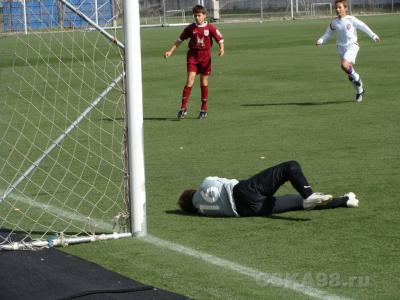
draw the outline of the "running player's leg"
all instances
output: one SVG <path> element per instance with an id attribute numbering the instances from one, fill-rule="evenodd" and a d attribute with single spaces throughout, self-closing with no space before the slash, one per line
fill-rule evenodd
<path id="1" fill-rule="evenodd" d="M 341 59 L 341 67 L 343 71 L 347 74 L 349 79 L 352 83 L 356 91 L 356 101 L 361 103 L 364 92 L 363 85 L 360 75 L 355 70 L 354 66 L 359 49 L 359 47 L 356 43 L 352 45 L 347 47 L 339 47 L 338 49 Z"/>

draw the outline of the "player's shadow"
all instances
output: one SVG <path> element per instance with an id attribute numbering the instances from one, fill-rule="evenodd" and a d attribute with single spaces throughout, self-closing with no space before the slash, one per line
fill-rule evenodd
<path id="1" fill-rule="evenodd" d="M 143 119 L 146 121 L 170 121 L 177 122 L 181 121 L 179 119 L 175 117 L 176 118 L 168 117 L 144 117 Z"/>
<path id="2" fill-rule="evenodd" d="M 267 218 L 279 220 L 292 221 L 300 222 L 304 222 L 311 221 L 311 219 L 309 218 L 305 218 L 291 217 L 279 215 L 273 214 L 274 215 L 264 216 Z"/>
<path id="3" fill-rule="evenodd" d="M 199 118 L 197 116 L 187 117 L 186 115 L 185 120 L 178 119 L 177 117 L 144 117 L 143 119 L 146 121 L 165 121 L 180 122 L 184 122 L 186 120 L 194 120 L 199 121 Z"/>
<path id="4" fill-rule="evenodd" d="M 260 216 L 263 217 L 279 220 L 291 221 L 300 222 L 311 221 L 311 219 L 307 218 L 290 217 L 281 215 L 277 216 L 279 215 L 273 214 L 275 215 L 264 216 Z M 206 216 L 193 213 L 187 213 L 182 211 L 178 209 L 173 209 L 175 210 L 170 210 L 164 211 L 168 214 L 172 214 L 176 215 L 185 216 L 208 218 L 217 218 L 219 217 L 210 216 Z"/>
<path id="5" fill-rule="evenodd" d="M 181 121 L 175 117 L 176 118 L 168 117 L 144 117 L 143 120 L 152 121 L 172 121 L 176 122 L 177 121 Z M 116 121 L 124 121 L 124 118 L 117 117 L 119 118 L 103 118 L 100 120 L 105 121 L 113 122 Z"/>
<path id="6" fill-rule="evenodd" d="M 216 217 L 200 215 L 196 213 L 193 213 L 185 212 L 179 209 L 175 209 L 173 210 L 166 210 L 165 213 L 168 214 L 178 215 L 182 216 L 199 217 L 205 217 L 214 218 Z"/>
<path id="7" fill-rule="evenodd" d="M 287 102 L 267 103 L 249 103 L 243 104 L 240 106 L 249 107 L 254 107 L 273 106 L 310 106 L 327 105 L 342 104 L 346 104 L 351 102 L 354 103 L 354 101 L 348 100 L 344 100 L 342 101 L 333 101 L 313 102 Z"/>

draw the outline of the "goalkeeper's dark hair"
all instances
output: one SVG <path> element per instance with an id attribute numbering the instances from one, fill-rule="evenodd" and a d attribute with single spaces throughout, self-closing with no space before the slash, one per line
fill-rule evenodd
<path id="1" fill-rule="evenodd" d="M 197 213 L 197 211 L 192 202 L 193 196 L 196 191 L 197 190 L 192 189 L 188 189 L 184 191 L 183 191 L 178 200 L 178 204 L 182 211 L 186 212 L 187 213 Z"/>

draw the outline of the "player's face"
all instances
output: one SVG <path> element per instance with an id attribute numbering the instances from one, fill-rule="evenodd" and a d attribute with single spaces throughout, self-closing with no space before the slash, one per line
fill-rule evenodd
<path id="1" fill-rule="evenodd" d="M 201 25 L 204 24 L 206 16 L 205 14 L 201 13 L 196 13 L 194 14 L 194 18 L 195 20 L 197 25 Z"/>
<path id="2" fill-rule="evenodd" d="M 339 2 L 337 2 L 335 7 L 336 11 L 338 17 L 341 18 L 347 15 L 347 7 L 345 7 L 343 3 Z"/>

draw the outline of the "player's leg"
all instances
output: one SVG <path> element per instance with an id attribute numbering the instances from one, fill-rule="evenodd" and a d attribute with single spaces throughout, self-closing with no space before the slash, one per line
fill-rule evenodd
<path id="1" fill-rule="evenodd" d="M 332 199 L 332 195 L 327 195 L 320 193 L 314 193 L 303 172 L 300 165 L 297 161 L 287 161 L 270 168 L 269 168 L 250 178 L 251 185 L 257 188 L 261 194 L 266 196 L 268 198 L 275 194 L 276 192 L 284 183 L 289 181 L 291 184 L 301 196 L 304 199 L 303 204 L 304 209 L 311 209 L 317 205 L 328 202 Z"/>
<path id="2" fill-rule="evenodd" d="M 207 113 L 208 105 L 207 106 L 208 100 L 208 80 L 209 76 L 208 75 L 200 74 L 200 78 L 201 98 L 201 107 L 199 117 L 199 119 L 203 119 L 207 117 Z"/>
<path id="3" fill-rule="evenodd" d="M 187 54 L 187 76 L 185 85 L 182 92 L 181 107 L 178 113 L 178 119 L 182 119 L 186 116 L 187 112 L 187 104 L 189 100 L 196 76 L 198 72 L 198 61 L 197 52 L 195 51 L 189 50 Z"/>
<path id="4" fill-rule="evenodd" d="M 208 79 L 211 74 L 212 69 L 211 66 L 211 51 L 200 51 L 198 54 L 198 72 L 200 75 L 201 100 L 201 107 L 199 115 L 199 119 L 203 119 L 207 117 L 208 105 Z"/>
<path id="5" fill-rule="evenodd" d="M 325 205 L 321 205 L 314 208 L 317 209 L 329 209 L 341 207 L 355 208 L 359 206 L 359 200 L 357 199 L 355 194 L 351 192 L 349 192 L 342 196 L 333 198 L 330 202 Z"/>
<path id="6" fill-rule="evenodd" d="M 194 84 L 196 73 L 195 71 L 188 71 L 187 74 L 186 84 L 185 85 L 182 92 L 181 107 L 178 113 L 178 118 L 181 119 L 185 118 L 185 117 L 187 113 L 187 104 L 191 94 L 192 88 Z"/>
<path id="7" fill-rule="evenodd" d="M 299 210 L 303 210 L 303 197 L 299 195 L 282 195 L 284 196 L 279 196 L 275 197 L 275 202 L 272 210 L 272 214 L 277 213 L 281 213 L 291 211 Z"/>
<path id="8" fill-rule="evenodd" d="M 364 92 L 363 85 L 360 75 L 355 70 L 354 66 L 359 49 L 359 46 L 355 44 L 347 47 L 342 48 L 341 59 L 341 67 L 343 71 L 347 74 L 349 79 L 352 83 L 356 91 L 356 101 L 361 103 Z"/>
<path id="9" fill-rule="evenodd" d="M 299 193 L 304 199 L 308 198 L 313 192 L 313 191 L 302 171 L 300 164 L 296 161 L 286 161 L 275 166 L 268 168 L 261 172 L 251 177 L 249 180 L 261 193 L 266 196 L 273 196 L 276 192 L 284 183 L 289 181 L 292 185 Z"/>
<path id="10" fill-rule="evenodd" d="M 284 195 L 275 197 L 275 201 L 274 206 L 271 213 L 281 213 L 291 211 L 300 210 L 304 210 L 303 203 L 303 198 L 299 195 Z M 356 197 L 354 193 L 350 192 L 340 197 L 336 197 L 326 204 L 318 205 L 313 208 L 318 210 L 323 209 L 331 209 L 341 207 L 347 207 L 351 208 L 358 207 L 359 201 Z"/>

